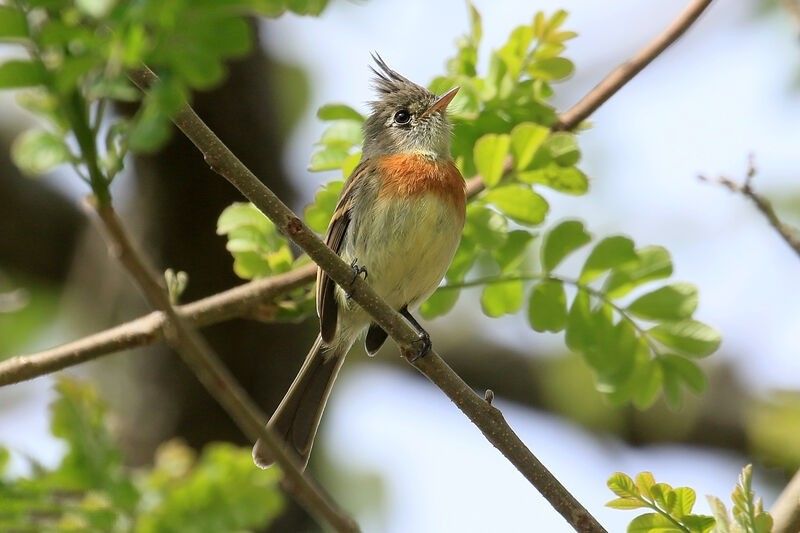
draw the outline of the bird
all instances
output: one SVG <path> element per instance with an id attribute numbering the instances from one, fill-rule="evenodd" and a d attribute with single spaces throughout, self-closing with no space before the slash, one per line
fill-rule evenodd
<path id="1" fill-rule="evenodd" d="M 370 103 L 371 112 L 362 125 L 364 136 L 361 160 L 345 183 L 325 236 L 325 243 L 354 269 L 354 277 L 362 274 L 365 280 L 385 302 L 399 312 L 419 333 L 418 355 L 423 356 L 431 347 L 430 336 L 410 313 L 434 292 L 445 275 L 459 244 L 466 216 L 466 184 L 451 155 L 452 126 L 446 110 L 460 88 L 455 87 L 440 96 L 413 82 L 389 67 L 377 53 L 373 53 L 373 85 L 379 98 Z M 387 333 L 322 270 L 318 268 L 316 282 L 316 307 L 320 325 L 320 332 L 295 379 L 267 425 L 289 451 L 295 453 L 303 469 L 307 466 L 317 429 L 334 381 L 350 348 L 364 333 L 365 350 L 373 356 L 387 339 Z M 274 462 L 274 457 L 260 439 L 252 449 L 255 465 L 265 469 Z"/>

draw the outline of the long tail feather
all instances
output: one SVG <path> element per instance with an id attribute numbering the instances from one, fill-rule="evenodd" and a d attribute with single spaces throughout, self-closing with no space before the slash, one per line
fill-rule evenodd
<path id="1" fill-rule="evenodd" d="M 267 424 L 284 443 L 287 449 L 292 450 L 298 455 L 304 466 L 307 464 L 315 436 L 334 381 L 337 376 L 349 347 L 336 349 L 333 353 L 327 350 L 319 336 L 306 358 L 304 363 L 286 395 L 270 420 Z M 253 448 L 253 459 L 257 466 L 265 468 L 273 464 L 274 458 L 260 439 Z"/>

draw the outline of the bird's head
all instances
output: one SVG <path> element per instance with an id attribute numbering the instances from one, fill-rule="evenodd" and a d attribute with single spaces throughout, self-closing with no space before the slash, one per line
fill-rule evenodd
<path id="1" fill-rule="evenodd" d="M 390 68 L 376 53 L 372 55 L 378 69 L 372 68 L 375 75 L 374 83 L 379 99 L 371 103 L 372 112 L 365 122 L 364 129 L 365 138 L 363 149 L 365 158 L 398 153 L 415 153 L 438 159 L 450 157 L 450 139 L 452 132 L 447 116 L 447 107 L 458 91 L 458 86 L 441 96 L 437 96 L 423 87 L 414 83 Z"/>

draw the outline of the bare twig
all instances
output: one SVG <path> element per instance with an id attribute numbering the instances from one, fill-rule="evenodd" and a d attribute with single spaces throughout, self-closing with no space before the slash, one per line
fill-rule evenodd
<path id="1" fill-rule="evenodd" d="M 703 175 L 697 177 L 703 181 L 714 182 L 719 184 L 733 192 L 738 193 L 749 199 L 766 218 L 770 224 L 780 236 L 793 250 L 800 258 L 800 232 L 781 221 L 771 204 L 766 198 L 755 191 L 752 185 L 753 180 L 757 172 L 752 155 L 749 160 L 748 169 L 745 179 L 742 183 L 738 183 L 731 179 L 723 176 L 713 179 L 708 178 Z"/>
<path id="2" fill-rule="evenodd" d="M 166 321 L 162 328 L 167 343 L 175 349 L 209 392 L 223 407 L 252 442 L 260 439 L 265 442 L 281 468 L 287 482 L 285 486 L 308 511 L 319 518 L 321 522 L 328 523 L 337 531 L 354 532 L 360 530 L 355 522 L 347 515 L 308 477 L 303 474 L 302 467 L 294 456 L 285 450 L 278 439 L 264 425 L 265 416 L 236 380 L 207 343 L 172 306 L 166 288 L 159 283 L 160 277 L 145 263 L 132 244 L 110 202 L 106 201 L 95 206 L 106 233 L 110 251 L 120 262 L 134 280 L 148 302 L 163 313 Z"/>

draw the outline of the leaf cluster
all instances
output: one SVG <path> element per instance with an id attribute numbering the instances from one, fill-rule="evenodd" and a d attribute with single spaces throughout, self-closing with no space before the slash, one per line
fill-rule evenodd
<path id="1" fill-rule="evenodd" d="M 253 41 L 252 24 L 247 20 L 250 15 L 278 16 L 286 11 L 312 15 L 320 14 L 327 0 L 97 0 L 18 0 L 0 7 L 0 42 L 20 45 L 27 53 L 27 59 L 12 59 L 0 64 L 0 89 L 27 89 L 19 94 L 19 103 L 45 120 L 46 126 L 27 132 L 18 138 L 13 148 L 15 163 L 28 174 L 41 174 L 61 164 L 72 164 L 98 195 L 122 168 L 127 151 L 151 152 L 162 146 L 170 134 L 170 119 L 189 98 L 192 91 L 206 90 L 220 83 L 227 74 L 226 62 L 248 53 Z M 128 80 L 128 73 L 145 65 L 156 71 L 160 80 L 144 95 Z M 138 109 L 132 118 L 117 116 L 103 122 L 108 101 L 135 103 Z"/>
<path id="2" fill-rule="evenodd" d="M 8 449 L 0 448 L 0 531 L 37 532 L 62 531 L 138 533 L 195 531 L 200 532 L 236 531 L 264 527 L 278 514 L 282 505 L 277 473 L 254 470 L 249 451 L 226 444 L 209 445 L 199 458 L 184 444 L 178 441 L 167 442 L 158 450 L 154 465 L 149 469 L 132 470 L 124 465 L 122 457 L 108 429 L 109 413 L 93 388 L 71 379 L 61 377 L 56 386 L 58 397 L 52 405 L 51 432 L 66 444 L 67 451 L 60 464 L 53 471 L 31 461 L 32 474 L 25 477 L 10 477 L 7 472 L 11 457 Z"/>
<path id="3" fill-rule="evenodd" d="M 636 517 L 629 525 L 627 531 L 631 533 L 769 533 L 772 528 L 772 517 L 763 510 L 763 505 L 760 499 L 756 498 L 752 488 L 752 465 L 747 465 L 743 469 L 732 495 L 733 506 L 731 517 L 721 499 L 711 496 L 707 497 L 714 516 L 691 514 L 696 498 L 696 492 L 688 487 L 673 488 L 667 483 L 657 483 L 650 472 L 640 472 L 634 480 L 624 473 L 617 472 L 608 479 L 607 486 L 618 497 L 605 505 L 620 510 L 649 509 L 655 511 Z"/>

